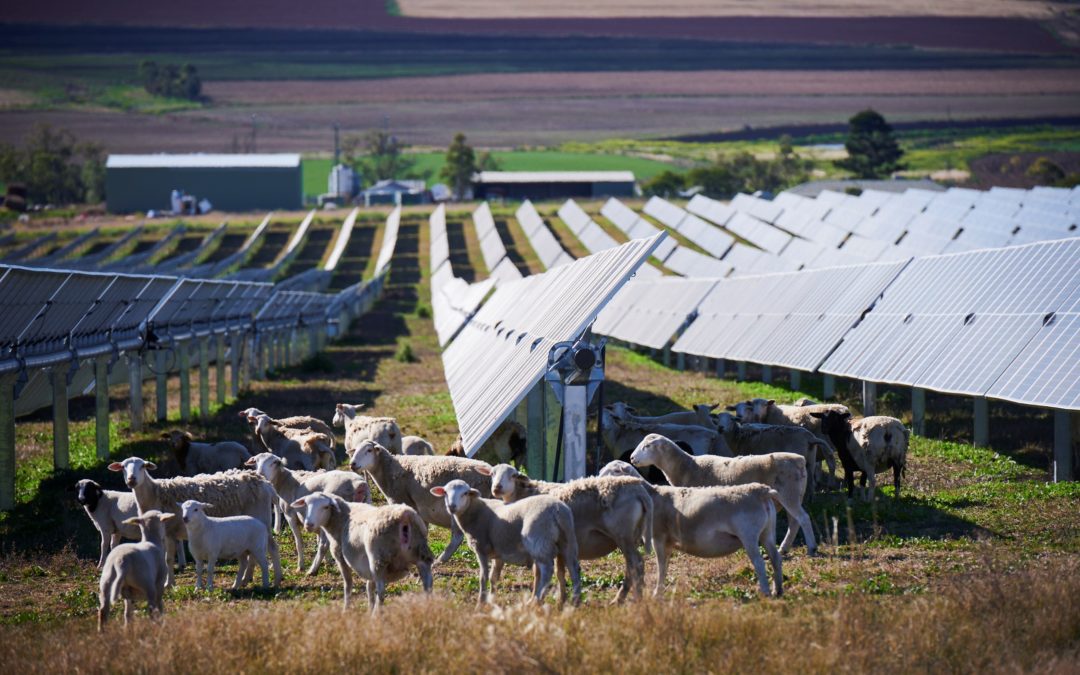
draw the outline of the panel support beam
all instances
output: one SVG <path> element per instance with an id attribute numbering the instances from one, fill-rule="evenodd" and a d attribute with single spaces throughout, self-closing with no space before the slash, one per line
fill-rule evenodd
<path id="1" fill-rule="evenodd" d="M 241 387 L 241 380 L 242 376 L 241 365 L 241 353 L 244 348 L 244 337 L 239 331 L 231 333 L 230 338 L 231 395 L 234 400 L 238 398 Z"/>
<path id="2" fill-rule="evenodd" d="M 835 397 L 835 376 L 829 374 L 825 374 L 822 381 L 823 389 L 823 397 L 826 401 Z"/>
<path id="3" fill-rule="evenodd" d="M 180 418 L 182 422 L 186 423 L 190 422 L 191 416 L 190 366 L 189 345 L 185 342 L 176 343 L 175 350 L 177 357 L 180 382 Z"/>
<path id="4" fill-rule="evenodd" d="M 862 411 L 864 416 L 869 416 L 876 415 L 877 411 L 876 403 L 877 393 L 876 383 L 868 381 L 862 381 Z"/>
<path id="5" fill-rule="evenodd" d="M 15 486 L 16 480 L 15 457 L 15 402 L 14 389 L 17 379 L 17 373 L 0 374 L 0 510 L 9 511 L 15 507 Z"/>
<path id="6" fill-rule="evenodd" d="M 167 356 L 166 351 L 161 348 L 154 352 L 155 356 L 155 385 L 156 407 L 156 418 L 158 422 L 163 422 L 167 420 L 168 410 L 168 379 Z"/>
<path id="7" fill-rule="evenodd" d="M 662 362 L 665 367 L 671 367 L 671 354 L 670 345 L 665 345 L 662 351 Z"/>
<path id="8" fill-rule="evenodd" d="M 684 371 L 686 367 L 685 354 L 679 351 L 676 355 L 676 369 L 680 371 Z"/>
<path id="9" fill-rule="evenodd" d="M 199 417 L 204 420 L 209 419 L 210 411 L 209 363 L 208 348 L 208 338 L 203 337 L 198 340 L 199 376 Z"/>
<path id="10" fill-rule="evenodd" d="M 737 381 L 745 381 L 747 378 L 747 365 L 745 361 L 738 361 L 736 366 L 737 372 Z"/>
<path id="11" fill-rule="evenodd" d="M 221 405 L 225 405 L 227 398 L 227 384 L 226 373 L 225 350 L 225 334 L 219 334 L 215 336 L 215 352 L 216 384 L 217 402 Z"/>
<path id="12" fill-rule="evenodd" d="M 790 388 L 793 390 L 800 390 L 802 385 L 801 380 L 801 372 L 797 369 L 790 369 L 789 374 Z"/>
<path id="13" fill-rule="evenodd" d="M 925 436 L 925 399 L 926 391 L 918 387 L 912 387 L 912 432 L 917 435 L 921 436 Z"/>
<path id="14" fill-rule="evenodd" d="M 69 469 L 69 414 L 67 390 L 67 364 L 51 368 L 51 379 L 53 399 L 53 445 L 54 465 L 56 469 Z"/>
<path id="15" fill-rule="evenodd" d="M 1074 479 L 1073 446 L 1073 437 L 1075 422 L 1074 418 L 1075 414 L 1071 411 L 1056 409 L 1054 413 L 1054 482 L 1070 481 Z"/>
<path id="16" fill-rule="evenodd" d="M 526 414 L 527 418 L 526 431 L 526 468 L 529 476 L 545 477 L 546 461 L 546 426 L 545 393 L 546 383 L 541 379 L 526 396 Z"/>
<path id="17" fill-rule="evenodd" d="M 770 384 L 773 382 L 773 375 L 772 366 L 768 365 L 763 365 L 761 379 L 763 383 Z"/>
<path id="18" fill-rule="evenodd" d="M 974 420 L 973 443 L 976 447 L 987 447 L 989 444 L 989 413 L 988 400 L 984 397 L 975 397 L 973 405 Z"/>
<path id="19" fill-rule="evenodd" d="M 136 352 L 127 354 L 129 374 L 131 430 L 136 433 L 142 433 L 144 422 L 144 407 L 143 398 L 142 357 L 141 353 Z"/>
<path id="20" fill-rule="evenodd" d="M 110 452 L 108 376 L 108 356 L 101 356 L 94 359 L 95 387 L 95 435 L 96 455 L 98 459 L 105 460 L 109 459 Z"/>
<path id="21" fill-rule="evenodd" d="M 568 481 L 584 477 L 586 473 L 587 421 L 587 386 L 567 386 L 564 390 L 563 427 L 563 437 L 564 463 L 563 472 L 564 480 Z"/>

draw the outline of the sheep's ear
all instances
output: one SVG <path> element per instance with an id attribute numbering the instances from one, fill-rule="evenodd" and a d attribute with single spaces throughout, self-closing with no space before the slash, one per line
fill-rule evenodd
<path id="1" fill-rule="evenodd" d="M 440 497 L 444 497 L 447 491 L 441 486 L 435 486 L 430 488 L 430 493 L 435 496 Z"/>
<path id="2" fill-rule="evenodd" d="M 162 522 L 166 522 L 176 517 L 174 513 L 162 513 L 159 519 Z"/>
<path id="3" fill-rule="evenodd" d="M 257 463 L 255 457 L 250 457 L 244 462 L 244 466 L 252 467 L 256 466 Z"/>
<path id="4" fill-rule="evenodd" d="M 468 493 L 471 497 L 477 498 L 481 497 L 481 495 L 480 491 L 475 488 L 471 488 Z"/>
<path id="5" fill-rule="evenodd" d="M 711 406 L 709 408 L 710 411 L 715 410 L 721 405 L 719 402 L 718 403 Z"/>
<path id="6" fill-rule="evenodd" d="M 182 436 L 186 438 L 187 440 L 191 441 L 193 440 L 193 436 L 190 432 L 186 431 L 182 431 Z"/>
<path id="7" fill-rule="evenodd" d="M 178 501 L 176 502 L 175 503 L 176 507 L 182 509 L 183 503 Z"/>
<path id="8" fill-rule="evenodd" d="M 148 470 L 152 471 L 157 469 L 157 465 L 151 462 L 145 462 L 144 467 L 147 471 Z"/>
<path id="9" fill-rule="evenodd" d="M 775 400 L 771 399 L 768 399 L 766 403 L 767 406 L 774 406 L 775 404 Z"/>
<path id="10" fill-rule="evenodd" d="M 115 472 L 119 472 L 123 471 L 123 465 L 118 462 L 114 462 L 109 464 L 107 468 L 111 471 Z"/>
<path id="11" fill-rule="evenodd" d="M 306 506 L 305 498 L 301 498 L 296 500 L 290 504 L 290 508 L 298 509 Z"/>
<path id="12" fill-rule="evenodd" d="M 167 432 L 161 432 L 159 436 L 160 439 L 165 440 L 169 440 L 171 439 L 171 435 Z"/>
<path id="13" fill-rule="evenodd" d="M 492 473 L 492 467 L 485 465 L 483 466 L 477 466 L 476 471 L 482 475 L 491 477 Z"/>
<path id="14" fill-rule="evenodd" d="M 736 411 L 737 409 L 737 407 L 732 405 L 729 405 L 725 407 L 725 410 L 730 411 Z"/>
<path id="15" fill-rule="evenodd" d="M 522 485 L 526 485 L 530 482 L 530 478 L 528 476 L 521 474 L 514 474 L 514 482 Z"/>
<path id="16" fill-rule="evenodd" d="M 123 524 L 131 526 L 136 526 L 141 525 L 142 521 L 140 517 L 132 517 L 122 521 Z"/>
<path id="17" fill-rule="evenodd" d="M 811 417 L 815 418 L 816 419 L 824 419 L 825 415 L 825 414 L 821 412 L 814 411 L 809 413 Z"/>

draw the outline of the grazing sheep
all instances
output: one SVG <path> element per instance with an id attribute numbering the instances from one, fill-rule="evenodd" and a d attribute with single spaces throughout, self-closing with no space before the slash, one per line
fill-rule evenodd
<path id="1" fill-rule="evenodd" d="M 462 480 L 452 480 L 445 485 L 430 487 L 430 494 L 444 499 L 445 507 L 461 530 L 465 532 L 480 565 L 480 591 L 477 604 L 481 606 L 489 601 L 489 564 L 492 559 L 515 565 L 531 566 L 534 572 L 533 597 L 537 605 L 543 601 L 557 564 L 560 580 L 568 567 L 573 585 L 573 605 L 579 604 L 581 590 L 580 567 L 572 512 L 566 504 L 548 495 L 538 495 L 508 505 L 497 500 L 482 498 L 481 492 Z M 566 590 L 563 584 L 558 583 L 559 607 L 565 603 Z"/>
<path id="2" fill-rule="evenodd" d="M 862 471 L 861 484 L 864 488 L 868 477 L 870 482 L 869 493 L 864 492 L 863 499 L 869 501 L 876 492 L 876 472 L 892 468 L 894 480 L 894 498 L 899 498 L 901 476 L 905 471 L 910 432 L 899 419 L 885 416 L 872 416 L 852 421 L 850 413 L 832 410 L 812 413 L 821 421 L 823 431 L 829 435 L 838 451 L 844 471 L 844 480 L 849 498 L 853 496 L 855 470 Z"/>
<path id="3" fill-rule="evenodd" d="M 402 449 L 402 454 L 416 456 L 430 456 L 435 454 L 433 446 L 429 442 L 422 438 L 417 436 L 406 436 L 401 439 Z"/>
<path id="4" fill-rule="evenodd" d="M 491 466 L 477 460 L 447 456 L 429 457 L 418 457 L 395 455 L 376 442 L 364 440 L 354 449 L 350 460 L 352 469 L 357 472 L 366 471 L 389 501 L 408 505 L 416 510 L 425 523 L 448 527 L 451 531 L 451 538 L 443 553 L 437 558 L 436 563 L 446 562 L 463 542 L 464 535 L 446 508 L 444 501 L 433 496 L 429 489 L 458 478 L 464 480 L 483 494 L 490 495 L 490 482 L 487 474 L 480 470 L 490 472 Z"/>
<path id="5" fill-rule="evenodd" d="M 630 420 L 618 418 L 605 408 L 602 412 L 603 438 L 605 444 L 615 458 L 621 458 L 633 451 L 648 434 L 661 434 L 682 445 L 687 446 L 693 455 L 705 455 L 710 454 L 728 456 L 732 454 L 726 443 L 713 426 L 662 424 L 643 424 Z"/>
<path id="6" fill-rule="evenodd" d="M 241 467 L 252 454 L 242 444 L 231 441 L 212 443 L 195 442 L 191 434 L 185 431 L 174 430 L 161 433 L 160 438 L 167 441 L 170 453 L 176 461 L 182 474 L 189 476 L 206 473 L 215 473 Z"/>
<path id="7" fill-rule="evenodd" d="M 149 472 L 157 469 L 155 464 L 138 457 L 130 457 L 120 462 L 114 462 L 107 467 L 112 471 L 123 472 L 125 481 L 135 495 L 141 515 L 151 509 L 174 514 L 178 511 L 177 504 L 192 499 L 215 505 L 207 513 L 215 516 L 249 515 L 270 526 L 272 505 L 275 499 L 273 487 L 261 477 L 253 473 L 237 471 L 169 479 L 154 479 Z M 166 559 L 172 560 L 177 540 L 187 540 L 187 531 L 179 517 L 169 521 L 167 526 Z M 280 559 L 276 540 L 268 534 L 268 548 L 275 568 L 275 585 L 281 582 Z M 167 586 L 173 584 L 172 568 L 168 566 Z"/>
<path id="8" fill-rule="evenodd" d="M 754 566 L 762 595 L 768 596 L 770 592 L 765 564 L 759 547 L 764 546 L 771 562 L 776 597 L 783 595 L 781 557 L 775 543 L 775 522 L 776 510 L 774 502 L 780 495 L 760 482 L 730 487 L 694 487 L 648 486 L 654 505 L 653 541 L 658 563 L 658 576 L 654 596 L 663 592 L 671 550 L 678 550 L 697 557 L 709 558 L 727 556 L 743 547 Z M 628 463 L 616 460 L 605 466 L 600 472 L 601 476 L 640 478 L 640 474 Z"/>
<path id="9" fill-rule="evenodd" d="M 344 581 L 344 606 L 348 609 L 352 586 L 351 569 L 366 581 L 367 595 L 372 614 L 377 612 L 384 601 L 386 584 L 405 577 L 414 566 L 422 581 L 425 593 L 431 593 L 433 555 L 428 545 L 426 525 L 415 510 L 402 504 L 377 507 L 366 504 L 350 503 L 336 495 L 314 492 L 291 503 L 290 508 L 294 510 L 304 509 L 304 527 L 310 531 L 320 530 L 329 539 L 331 553 L 337 564 Z"/>
<path id="10" fill-rule="evenodd" d="M 473 458 L 492 464 L 509 463 L 519 467 L 524 465 L 527 443 L 526 430 L 524 426 L 511 420 L 504 420 L 492 435 L 484 442 Z M 454 443 L 446 454 L 452 456 L 465 457 L 463 441 L 460 433 Z"/>
<path id="11" fill-rule="evenodd" d="M 290 467 L 309 471 L 317 469 L 335 469 L 337 464 L 332 448 L 333 439 L 319 433 L 292 429 L 283 426 L 266 415 L 259 415 L 254 421 L 256 436 L 267 451 L 286 459 Z"/>
<path id="12" fill-rule="evenodd" d="M 76 493 L 76 499 L 83 508 L 100 534 L 100 554 L 97 568 L 102 569 L 109 551 L 120 543 L 121 537 L 137 541 L 142 537 L 137 523 L 127 524 L 128 520 L 138 516 L 138 507 L 133 493 L 105 490 L 96 482 L 90 479 L 81 479 L 70 489 Z"/>
<path id="13" fill-rule="evenodd" d="M 658 466 L 673 486 L 695 487 L 731 486 L 762 482 L 776 491 L 778 501 L 788 513 L 789 529 L 781 545 L 781 552 L 786 553 L 791 547 L 801 526 L 809 554 L 815 555 L 816 543 L 809 516 L 801 504 L 806 487 L 807 475 L 805 457 L 791 453 L 775 453 L 728 458 L 711 456 L 695 457 L 684 452 L 670 440 L 657 434 L 649 434 L 634 451 L 630 461 L 635 466 Z"/>
<path id="14" fill-rule="evenodd" d="M 130 622 L 136 600 L 145 599 L 151 615 L 164 613 L 163 596 L 169 566 L 164 555 L 163 544 L 165 536 L 165 525 L 174 518 L 173 514 L 148 509 L 139 516 L 125 520 L 123 524 L 138 527 L 141 532 L 141 542 L 121 544 L 111 550 L 105 560 L 99 585 L 98 631 L 103 631 L 112 604 L 123 598 L 125 605 L 124 619 L 125 627 Z"/>
<path id="15" fill-rule="evenodd" d="M 293 535 L 297 553 L 297 571 L 302 570 L 304 565 L 304 551 L 299 514 L 287 505 L 313 492 L 320 491 L 337 495 L 349 501 L 370 502 L 370 493 L 366 481 L 355 473 L 343 471 L 302 472 L 287 469 L 286 460 L 271 453 L 261 453 L 248 460 L 246 466 L 253 468 L 270 483 L 282 503 L 282 509 Z M 316 573 L 320 565 L 327 546 L 325 538 L 320 534 L 315 557 L 307 574 L 312 575 Z"/>
<path id="16" fill-rule="evenodd" d="M 623 583 L 616 597 L 617 602 L 623 602 L 628 592 L 633 591 L 636 598 L 640 598 L 644 577 L 644 561 L 638 550 L 638 543 L 645 537 L 647 553 L 651 548 L 653 513 L 652 499 L 639 480 L 616 478 L 585 478 L 563 484 L 532 480 L 508 464 L 498 464 L 492 470 L 492 495 L 509 504 L 539 494 L 546 494 L 567 504 L 573 513 L 579 560 L 600 558 L 616 550 L 622 551 L 625 561 L 625 571 Z M 492 579 L 497 581 L 501 571 L 501 561 L 497 561 Z"/>
<path id="17" fill-rule="evenodd" d="M 327 436 L 331 441 L 333 447 L 334 435 L 333 429 L 322 420 L 313 416 L 289 416 L 291 417 L 273 419 L 277 424 L 286 428 L 302 431 L 310 430 L 316 433 Z M 268 414 L 256 408 L 249 408 L 240 412 L 240 416 L 248 419 L 257 418 L 262 415 Z"/>
<path id="18" fill-rule="evenodd" d="M 219 558 L 234 558 L 238 560 L 237 577 L 231 589 L 237 590 L 242 586 L 246 570 L 257 562 L 262 572 L 262 587 L 267 588 L 269 584 L 267 556 L 267 545 L 271 538 L 267 524 L 250 516 L 210 517 L 206 511 L 213 505 L 195 500 L 188 500 L 179 505 L 187 531 L 189 544 L 196 566 L 196 589 L 203 588 L 203 570 L 207 573 L 206 590 L 213 590 L 215 566 Z M 277 578 L 276 585 L 281 582 Z"/>
<path id="19" fill-rule="evenodd" d="M 706 428 L 713 428 L 714 424 L 710 418 L 710 413 L 717 408 L 719 404 L 712 405 L 704 404 L 695 405 L 693 410 L 674 412 L 659 416 L 640 416 L 635 409 L 624 402 L 615 402 L 604 407 L 615 418 L 626 421 L 634 421 L 642 425 L 665 424 L 702 426 Z"/>
<path id="20" fill-rule="evenodd" d="M 799 407 L 815 405 L 821 405 L 820 403 L 811 399 L 804 397 L 797 399 L 790 405 L 794 406 Z"/>
<path id="21" fill-rule="evenodd" d="M 344 426 L 346 433 L 345 445 L 346 450 L 357 447 L 363 440 L 370 440 L 388 449 L 395 454 L 402 454 L 402 434 L 396 420 L 391 417 L 374 417 L 357 415 L 357 411 L 361 409 L 364 405 L 337 404 L 333 421 L 335 425 Z"/>
<path id="22" fill-rule="evenodd" d="M 796 426 L 761 424 L 741 424 L 735 417 L 728 413 L 717 414 L 718 429 L 735 455 L 761 455 L 773 452 L 790 452 L 804 456 L 807 465 L 808 481 L 805 500 L 809 501 L 816 488 L 816 476 L 819 463 L 819 456 L 824 457 L 830 466 L 835 466 L 835 459 L 827 443 L 806 429 Z"/>

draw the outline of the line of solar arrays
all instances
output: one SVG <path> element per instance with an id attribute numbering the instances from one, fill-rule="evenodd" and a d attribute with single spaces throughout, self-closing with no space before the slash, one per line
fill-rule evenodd
<path id="1" fill-rule="evenodd" d="M 647 239 L 635 240 L 515 282 L 502 284 L 443 353 L 444 369 L 466 452 L 471 456 L 537 384 L 545 373 L 550 349 L 557 342 L 577 339 L 584 334 L 597 315 L 663 240 L 665 235 L 658 233 Z"/>
<path id="2" fill-rule="evenodd" d="M 531 245 L 545 269 L 549 269 L 570 263 L 575 258 L 564 250 L 558 240 L 545 223 L 530 201 L 526 199 L 516 211 L 516 217 Z"/>
<path id="3" fill-rule="evenodd" d="M 489 277 L 495 280 L 496 284 L 513 281 L 523 278 L 520 272 L 508 255 L 505 246 L 498 232 L 488 203 L 484 202 L 473 212 L 473 220 L 485 264 L 489 271 Z"/>
<path id="4" fill-rule="evenodd" d="M 445 346 L 477 310 L 483 300 L 496 283 L 492 278 L 471 284 L 454 274 L 450 254 L 449 239 L 446 226 L 445 206 L 441 204 L 430 215 L 430 252 L 432 305 L 433 319 L 440 346 Z"/>

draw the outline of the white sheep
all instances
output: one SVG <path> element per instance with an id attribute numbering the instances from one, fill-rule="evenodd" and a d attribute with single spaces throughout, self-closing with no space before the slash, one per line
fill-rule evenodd
<path id="1" fill-rule="evenodd" d="M 329 540 L 331 552 L 343 577 L 345 609 L 349 607 L 352 585 L 351 569 L 367 582 L 367 595 L 371 612 L 376 613 L 383 603 L 386 585 L 406 576 L 413 567 L 417 570 L 426 593 L 431 593 L 433 555 L 428 545 L 426 525 L 414 509 L 402 504 L 377 507 L 367 504 L 346 502 L 338 496 L 321 492 L 314 492 L 291 503 L 290 508 L 303 511 L 304 527 L 310 531 L 322 531 Z"/>
<path id="2" fill-rule="evenodd" d="M 585 478 L 566 483 L 555 483 L 530 479 L 508 464 L 498 464 L 492 470 L 492 495 L 508 504 L 539 494 L 545 494 L 561 501 L 569 506 L 573 513 L 579 560 L 598 559 L 618 549 L 623 555 L 625 562 L 624 580 L 615 600 L 621 603 L 631 591 L 639 599 L 644 581 L 644 561 L 638 550 L 638 544 L 644 537 L 647 553 L 651 551 L 653 512 L 652 498 L 639 480 L 612 478 Z M 497 561 L 492 577 L 497 583 L 501 570 L 501 561 Z"/>
<path id="3" fill-rule="evenodd" d="M 524 462 L 527 444 L 526 430 L 524 426 L 510 419 L 503 421 L 500 425 L 475 453 L 472 458 L 492 464 L 510 463 L 516 466 L 522 466 Z M 452 456 L 465 457 L 464 442 L 460 433 L 446 454 Z"/>
<path id="4" fill-rule="evenodd" d="M 271 418 L 274 422 L 283 427 L 300 431 L 310 431 L 327 436 L 331 441 L 332 448 L 335 440 L 332 428 L 319 418 L 312 416 L 291 416 L 284 418 Z M 239 412 L 240 416 L 248 419 L 250 424 L 251 420 L 268 414 L 256 408 L 249 408 Z"/>
<path id="5" fill-rule="evenodd" d="M 375 442 L 396 454 L 402 454 L 402 433 L 396 419 L 391 417 L 373 417 L 356 414 L 364 405 L 338 404 L 336 405 L 333 423 L 344 427 L 346 432 L 345 445 L 346 449 L 355 448 L 364 440 L 369 440 Z"/>
<path id="6" fill-rule="evenodd" d="M 697 424 L 690 425 L 641 423 L 633 420 L 616 417 L 611 411 L 605 408 L 602 412 L 602 432 L 604 443 L 615 458 L 621 458 L 632 452 L 648 434 L 660 434 L 686 447 L 695 455 L 705 455 L 709 454 L 731 456 L 731 451 L 714 426 L 705 427 Z"/>
<path id="7" fill-rule="evenodd" d="M 417 436 L 406 436 L 401 439 L 402 450 L 402 454 L 416 456 L 431 456 L 435 454 L 434 448 L 429 441 Z"/>
<path id="8" fill-rule="evenodd" d="M 141 532 L 141 542 L 121 544 L 111 550 L 105 560 L 99 585 L 98 631 L 103 631 L 111 606 L 123 598 L 125 603 L 124 622 L 127 626 L 132 616 L 135 600 L 145 599 L 151 615 L 164 613 L 163 598 L 166 579 L 169 571 L 164 552 L 165 525 L 174 518 L 173 514 L 149 509 L 137 517 L 127 519 L 124 524 L 138 527 Z"/>
<path id="9" fill-rule="evenodd" d="M 370 502 L 370 493 L 366 481 L 355 473 L 343 471 L 327 471 L 313 472 L 292 471 L 286 465 L 287 460 L 271 453 L 261 453 L 248 460 L 246 465 L 253 468 L 270 483 L 282 503 L 282 508 L 293 535 L 297 553 L 297 570 L 302 570 L 304 566 L 304 549 L 299 515 L 287 505 L 313 492 L 319 491 L 335 494 L 349 501 Z M 317 572 L 327 547 L 326 539 L 320 533 L 316 555 L 307 574 L 312 575 Z"/>
<path id="10" fill-rule="evenodd" d="M 177 463 L 182 474 L 191 476 L 206 473 L 214 473 L 242 467 L 251 454 L 242 444 L 232 441 L 225 441 L 214 443 L 195 442 L 191 434 L 185 431 L 175 430 L 161 433 L 160 438 L 167 441 L 170 453 Z"/>
<path id="11" fill-rule="evenodd" d="M 450 541 L 435 563 L 442 563 L 449 559 L 461 544 L 465 537 L 446 508 L 443 500 L 433 496 L 429 491 L 431 487 L 442 485 L 454 479 L 462 479 L 485 494 L 490 496 L 490 479 L 481 470 L 490 471 L 490 465 L 476 460 L 448 456 L 420 457 L 396 455 L 377 443 L 366 439 L 351 452 L 350 467 L 357 472 L 366 471 L 390 502 L 405 504 L 415 509 L 426 523 L 451 529 Z"/>
<path id="12" fill-rule="evenodd" d="M 90 479 L 81 479 L 72 487 L 76 494 L 76 499 L 83 508 L 100 534 L 100 554 L 97 568 L 101 569 L 110 550 L 120 543 L 121 537 L 138 541 L 141 537 L 138 525 L 133 522 L 129 524 L 129 520 L 138 516 L 138 507 L 133 493 L 105 490 L 96 482 Z"/>
<path id="13" fill-rule="evenodd" d="M 130 457 L 120 462 L 109 464 L 109 470 L 123 473 L 125 482 L 135 495 L 140 513 L 155 510 L 175 514 L 178 510 L 177 504 L 192 499 L 215 505 L 208 513 L 215 516 L 249 515 L 270 527 L 272 505 L 276 498 L 272 486 L 260 476 L 250 472 L 238 471 L 157 480 L 148 473 L 158 468 L 153 463 L 137 457 Z M 172 559 L 177 540 L 187 540 L 187 531 L 179 517 L 168 522 L 166 545 L 168 561 Z M 268 549 L 275 569 L 275 585 L 279 584 L 281 576 L 279 552 L 276 540 L 268 534 Z M 174 584 L 171 564 L 168 568 L 167 586 Z"/>
<path id="14" fill-rule="evenodd" d="M 179 505 L 188 535 L 188 542 L 196 565 L 196 589 L 203 588 L 203 571 L 207 573 L 206 590 L 213 590 L 215 568 L 218 558 L 238 559 L 237 577 L 231 589 L 236 590 L 242 586 L 247 569 L 256 563 L 260 566 L 262 574 L 262 587 L 267 588 L 269 584 L 267 556 L 267 545 L 271 538 L 267 524 L 249 516 L 211 517 L 206 512 L 213 505 L 195 500 L 188 500 Z"/>
<path id="15" fill-rule="evenodd" d="M 775 452 L 790 452 L 804 456 L 807 465 L 808 477 L 806 496 L 808 502 L 816 488 L 816 477 L 819 465 L 819 457 L 823 457 L 831 468 L 835 468 L 835 458 L 828 443 L 820 439 L 807 429 L 797 426 L 750 423 L 746 424 L 740 423 L 731 413 L 722 413 L 716 416 L 717 428 L 735 455 L 760 455 Z"/>
<path id="16" fill-rule="evenodd" d="M 816 543 L 810 519 L 801 502 L 806 489 L 807 473 L 805 457 L 791 453 L 775 453 L 730 458 L 711 456 L 696 457 L 686 453 L 670 440 L 656 434 L 650 434 L 632 453 L 630 461 L 634 466 L 657 466 L 673 486 L 694 487 L 732 486 L 761 482 L 776 491 L 778 501 L 788 513 L 789 528 L 779 550 L 785 554 L 792 546 L 800 527 L 806 541 L 809 554 L 815 555 Z"/>
<path id="17" fill-rule="evenodd" d="M 670 555 L 673 549 L 698 557 L 709 558 L 726 556 L 742 548 L 753 564 L 762 594 L 768 596 L 770 592 L 765 563 L 760 551 L 761 545 L 765 548 L 771 562 L 776 597 L 782 596 L 782 562 L 776 543 L 775 523 L 776 509 L 774 502 L 780 495 L 760 482 L 730 487 L 689 487 L 650 486 L 654 507 L 653 541 L 657 556 L 658 574 L 654 595 L 662 593 L 665 584 Z M 641 479 L 640 475 L 630 464 L 616 460 L 605 466 L 600 472 L 600 476 L 619 476 Z"/>
<path id="18" fill-rule="evenodd" d="M 332 448 L 333 438 L 310 430 L 299 430 L 286 427 L 264 414 L 253 419 L 256 437 L 267 451 L 286 459 L 290 467 L 303 470 L 334 469 L 338 462 Z"/>
<path id="19" fill-rule="evenodd" d="M 462 480 L 452 480 L 445 485 L 429 488 L 432 495 L 443 498 L 447 510 L 467 537 L 480 565 L 480 590 L 478 600 L 480 606 L 489 601 L 490 561 L 494 559 L 511 564 L 532 567 L 534 572 L 533 601 L 539 605 L 543 600 L 558 563 L 559 579 L 563 578 L 564 568 L 569 570 L 573 586 L 572 602 L 575 606 L 580 603 L 581 583 L 577 544 L 572 513 L 567 505 L 548 495 L 538 495 L 508 505 L 493 499 L 484 499 L 479 491 Z M 566 590 L 563 584 L 558 583 L 559 608 L 565 603 Z"/>
<path id="20" fill-rule="evenodd" d="M 869 501 L 876 492 L 876 472 L 892 468 L 894 480 L 894 498 L 899 498 L 901 475 L 905 472 L 910 432 L 899 419 L 885 416 L 872 416 L 852 421 L 850 413 L 832 410 L 812 413 L 821 421 L 823 431 L 828 434 L 837 448 L 844 471 L 844 481 L 847 487 L 848 497 L 852 496 L 854 485 L 854 471 L 862 471 L 861 485 L 865 487 L 868 477 L 870 484 L 869 491 L 863 491 L 863 499 Z"/>
<path id="21" fill-rule="evenodd" d="M 657 416 L 644 416 L 638 415 L 636 409 L 623 402 L 616 402 L 604 407 L 615 418 L 627 421 L 633 421 L 643 425 L 658 424 L 695 425 L 710 428 L 715 427 L 710 417 L 710 413 L 720 405 L 697 404 L 691 411 L 679 411 Z"/>

